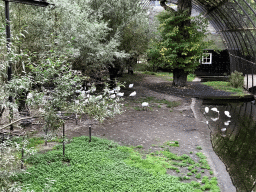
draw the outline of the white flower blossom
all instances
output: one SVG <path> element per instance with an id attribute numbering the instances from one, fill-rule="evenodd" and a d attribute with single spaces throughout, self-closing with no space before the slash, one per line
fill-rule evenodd
<path id="1" fill-rule="evenodd" d="M 110 98 L 114 99 L 116 97 L 115 94 L 111 94 L 113 95 L 110 95 Z"/>

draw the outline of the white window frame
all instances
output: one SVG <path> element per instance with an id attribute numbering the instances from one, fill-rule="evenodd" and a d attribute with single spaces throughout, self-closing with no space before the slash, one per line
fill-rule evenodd
<path id="1" fill-rule="evenodd" d="M 202 57 L 201 64 L 212 64 L 212 53 L 203 53 Z M 210 55 L 210 61 L 208 62 L 204 62 L 205 59 L 209 57 Z"/>

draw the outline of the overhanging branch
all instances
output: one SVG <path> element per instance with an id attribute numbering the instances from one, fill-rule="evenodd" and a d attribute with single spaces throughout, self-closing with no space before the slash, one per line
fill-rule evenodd
<path id="1" fill-rule="evenodd" d="M 165 10 L 173 12 L 176 12 L 176 10 L 172 8 L 167 5 L 166 4 L 166 0 L 160 0 L 160 4 Z"/>

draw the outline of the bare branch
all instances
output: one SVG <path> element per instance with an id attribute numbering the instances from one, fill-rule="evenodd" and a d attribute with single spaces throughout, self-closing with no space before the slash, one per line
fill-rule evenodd
<path id="1" fill-rule="evenodd" d="M 0 128 L 0 130 L 1 130 L 9 126 L 22 120 L 34 118 L 38 118 L 39 116 L 35 117 L 29 117 L 21 118 L 6 125 Z"/>
<path id="2" fill-rule="evenodd" d="M 172 12 L 176 12 L 176 10 L 172 8 L 167 5 L 166 4 L 166 0 L 160 0 L 160 5 L 166 10 Z"/>

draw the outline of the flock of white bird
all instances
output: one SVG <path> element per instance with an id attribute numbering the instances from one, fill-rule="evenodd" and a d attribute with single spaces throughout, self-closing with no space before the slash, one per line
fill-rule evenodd
<path id="1" fill-rule="evenodd" d="M 108 93 L 111 94 L 110 97 L 111 98 L 113 99 L 117 97 L 121 97 L 125 95 L 124 94 L 123 92 L 118 92 L 120 91 L 120 87 L 116 87 L 115 89 L 109 91 Z M 87 97 L 90 97 L 89 93 L 92 92 L 96 91 L 96 88 L 93 88 L 93 89 L 86 91 L 77 90 L 76 92 L 78 93 L 82 93 L 80 94 L 85 95 L 87 92 Z M 143 102 L 142 105 L 142 107 L 148 107 L 149 105 L 149 103 L 145 102 Z M 136 96 L 136 91 L 133 91 L 129 96 L 133 97 Z M 128 88 L 129 86 L 129 88 L 133 88 L 134 84 L 129 84 Z M 80 102 L 77 100 L 74 102 L 77 104 Z M 98 99 L 101 99 L 100 96 L 95 97 Z M 28 98 L 30 96 L 29 94 Z"/>
<path id="2" fill-rule="evenodd" d="M 210 109 L 212 110 L 211 111 L 217 112 L 218 113 L 218 117 L 216 118 L 210 118 L 214 121 L 217 121 L 219 118 L 219 113 L 220 111 L 215 107 Z M 230 112 L 228 111 L 224 111 L 224 113 L 227 117 L 231 118 Z M 232 120 L 227 120 L 229 121 L 224 122 L 224 125 L 228 126 L 231 121 Z M 205 107 L 205 113 L 209 113 L 209 109 L 210 111 L 209 107 Z M 221 131 L 224 132 L 226 131 L 226 128 L 222 128 Z"/>

